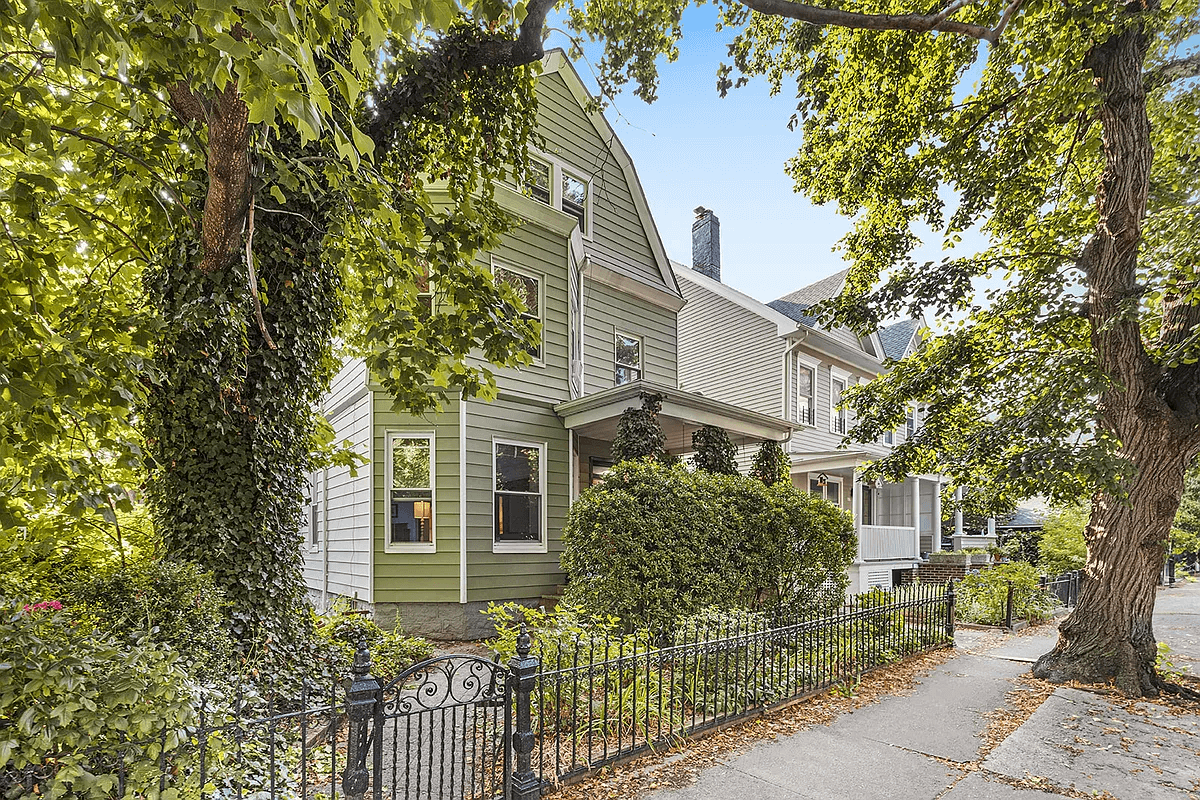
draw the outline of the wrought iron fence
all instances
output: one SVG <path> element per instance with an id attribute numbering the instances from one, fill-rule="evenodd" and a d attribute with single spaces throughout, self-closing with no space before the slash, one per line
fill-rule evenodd
<path id="1" fill-rule="evenodd" d="M 1041 587 L 1054 596 L 1059 604 L 1071 609 L 1077 604 L 1082 580 L 1082 571 L 1076 570 L 1059 575 L 1054 578 L 1042 578 Z"/>
<path id="2" fill-rule="evenodd" d="M 698 624 L 666 636 L 575 636 L 546 645 L 538 655 L 545 660 L 537 677 L 532 704 L 537 745 L 533 756 L 541 783 L 547 792 L 592 770 L 840 684 L 850 691 L 861 674 L 898 659 L 952 643 L 953 635 L 954 586 L 917 585 L 887 591 L 877 590 L 851 598 L 845 606 L 829 616 L 770 626 L 753 617 Z"/>
<path id="3" fill-rule="evenodd" d="M 903 657 L 953 643 L 955 597 L 952 584 L 912 586 L 855 596 L 833 615 L 769 626 L 754 615 L 694 622 L 668 635 L 574 637 L 532 654 L 528 631 L 519 636 L 516 656 L 507 665 L 468 655 L 441 656 L 416 665 L 385 684 L 372 675 L 369 651 L 360 645 L 349 678 L 322 688 L 307 683 L 289 698 L 207 695 L 199 701 L 194 725 L 140 741 L 115 742 L 73 761 L 87 766 L 81 778 L 58 782 L 55 793 L 83 797 L 174 796 L 236 800 L 366 800 L 535 800 L 593 769 L 834 686 L 851 687 L 863 673 Z M 0 764 L 0 789 L 25 796 L 45 793 L 68 758 L 60 753 L 36 768 L 18 773 Z"/>

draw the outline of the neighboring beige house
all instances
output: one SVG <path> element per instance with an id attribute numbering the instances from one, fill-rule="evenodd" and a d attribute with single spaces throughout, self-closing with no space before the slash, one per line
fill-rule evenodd
<path id="1" fill-rule="evenodd" d="M 882 374 L 887 358 L 899 359 L 919 345 L 920 321 L 902 321 L 863 338 L 846 328 L 820 326 L 808 309 L 840 293 L 847 271 L 840 272 L 765 304 L 721 282 L 719 222 L 710 210 L 698 208 L 693 230 L 693 267 L 674 264 L 685 305 L 679 315 L 679 381 L 681 388 L 789 422 L 796 427 L 788 444 L 793 483 L 853 513 L 859 545 L 850 573 L 852 592 L 899 583 L 901 572 L 917 567 L 926 553 L 941 549 L 941 475 L 912 475 L 903 483 L 862 484 L 860 466 L 886 454 L 891 447 L 906 440 L 921 425 L 917 408 L 912 410 L 905 425 L 872 445 L 843 445 L 844 435 L 852 423 L 848 411 L 836 408 L 844 390 Z"/>
<path id="2" fill-rule="evenodd" d="M 352 597 L 385 622 L 399 615 L 407 630 L 436 637 L 465 638 L 491 633 L 480 611 L 493 601 L 538 602 L 560 583 L 561 532 L 571 501 L 609 467 L 617 419 L 646 389 L 665 395 L 661 418 L 672 453 L 689 451 L 691 433 L 703 424 L 719 424 L 740 443 L 787 439 L 793 426 L 781 417 L 678 389 L 678 314 L 684 302 L 631 160 L 561 51 L 548 54 L 538 86 L 539 132 L 545 139 L 525 186 L 497 187 L 496 200 L 524 222 L 483 259 L 497 278 L 515 283 L 542 324 L 542 340 L 530 367 L 497 370 L 499 397 L 493 401 L 454 401 L 436 413 L 416 417 L 392 412 L 392 400 L 356 360 L 343 365 L 322 407 L 340 439 L 350 439 L 371 461 L 355 478 L 345 469 L 332 469 L 313 475 L 306 552 L 306 580 L 319 607 L 337 596 Z"/>

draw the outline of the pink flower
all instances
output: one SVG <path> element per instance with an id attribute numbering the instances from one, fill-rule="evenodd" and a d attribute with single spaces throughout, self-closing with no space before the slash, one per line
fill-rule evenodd
<path id="1" fill-rule="evenodd" d="M 53 599 L 52 601 L 42 601 L 38 603 L 24 606 L 23 611 L 27 613 L 39 612 L 48 610 L 57 611 L 62 609 L 62 603 Z"/>

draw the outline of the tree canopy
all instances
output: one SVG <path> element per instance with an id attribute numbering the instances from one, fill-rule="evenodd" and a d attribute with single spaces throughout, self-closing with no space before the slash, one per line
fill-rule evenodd
<path id="1" fill-rule="evenodd" d="M 867 442 L 900 425 L 914 399 L 929 411 L 919 433 L 869 470 L 892 478 L 940 469 L 995 509 L 1035 493 L 1063 503 L 1085 495 L 1093 500 L 1087 576 L 1078 611 L 1063 625 L 1060 645 L 1034 671 L 1055 679 L 1115 680 L 1130 693 L 1157 693 L 1163 684 L 1154 676 L 1153 590 L 1187 467 L 1200 451 L 1200 205 L 1200 172 L 1195 167 L 1200 138 L 1200 53 L 1194 51 L 1200 20 L 1196 2 L 1067 4 L 1022 0 L 961 0 L 928 6 L 877 0 L 816 4 L 789 0 L 723 2 L 722 24 L 736 31 L 717 85 L 724 92 L 751 77 L 763 77 L 776 92 L 794 83 L 802 142 L 786 168 L 798 188 L 818 203 L 834 203 L 854 224 L 840 245 L 851 265 L 846 290 L 822 310 L 840 321 L 868 331 L 890 317 L 928 315 L 947 329 L 885 376 L 846 395 L 858 418 L 849 438 Z M 574 8 L 573 22 L 606 40 L 604 66 L 610 88 L 634 80 L 644 98 L 655 96 L 658 53 L 674 56 L 683 2 L 654 5 L 650 23 L 631 24 L 632 10 L 594 2 Z M 911 253 L 923 239 L 941 243 L 949 254 L 936 262 L 917 261 Z M 966 232 L 980 233 L 987 245 L 976 254 L 953 249 Z"/>
<path id="2" fill-rule="evenodd" d="M 216 572 L 241 616 L 239 635 L 255 637 L 273 611 L 295 604 L 301 591 L 296 534 L 306 472 L 334 459 L 346 464 L 317 405 L 336 367 L 334 340 L 345 354 L 361 356 L 403 409 L 426 410 L 443 394 L 490 395 L 495 386 L 487 363 L 520 363 L 535 326 L 520 319 L 521 300 L 475 261 L 511 224 L 493 200 L 494 182 L 522 171 L 536 107 L 533 90 L 546 2 L 520 6 L 447 2 L 289 3 L 124 2 L 0 4 L 0 93 L 14 100 L 0 110 L 0 203 L 5 290 L 0 296 L 0 477 L 5 487 L 0 518 L 6 537 L 52 517 L 59 536 L 73 523 L 115 527 L 140 489 L 149 498 L 169 555 L 195 559 Z"/>

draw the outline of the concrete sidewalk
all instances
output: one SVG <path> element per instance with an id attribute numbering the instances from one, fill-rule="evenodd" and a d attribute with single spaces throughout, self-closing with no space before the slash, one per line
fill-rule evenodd
<path id="1" fill-rule="evenodd" d="M 701 772 L 693 785 L 641 795 L 648 800 L 777 800 L 845 798 L 856 800 L 977 800 L 1070 795 L 1112 797 L 1122 800 L 1200 798 L 1200 720 L 1151 703 L 1117 705 L 1096 694 L 1060 687 L 999 744 L 986 742 L 989 719 L 1013 717 L 1024 675 L 1035 658 L 1053 647 L 1057 631 L 1048 626 L 998 640 L 994 634 L 962 630 L 956 639 L 959 653 L 924 677 L 910 694 L 891 697 L 836 718 L 832 723 L 759 744 Z M 1177 665 L 1200 665 L 1200 582 L 1160 591 L 1155 631 L 1178 654 Z"/>

